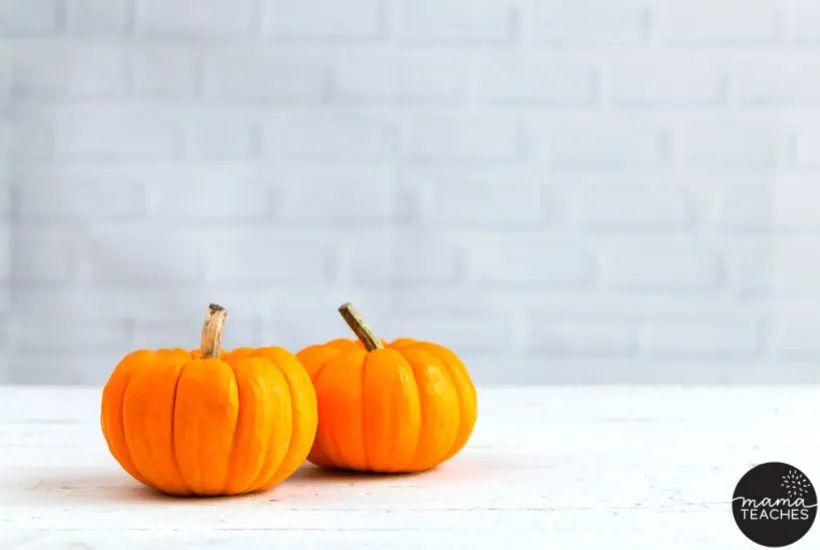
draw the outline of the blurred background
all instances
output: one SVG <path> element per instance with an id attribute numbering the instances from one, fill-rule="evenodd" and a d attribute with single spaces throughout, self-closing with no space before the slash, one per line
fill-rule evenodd
<path id="1" fill-rule="evenodd" d="M 459 352 L 479 384 L 596 383 L 779 383 L 820 381 L 820 177 L 820 2 L 808 0 L 0 0 L 0 382 L 24 384 L 102 384 L 122 355 L 136 347 L 195 346 L 209 301 L 228 307 L 224 346 L 278 344 L 292 349 L 350 334 L 336 308 L 350 300 L 381 336 L 433 339 Z"/>

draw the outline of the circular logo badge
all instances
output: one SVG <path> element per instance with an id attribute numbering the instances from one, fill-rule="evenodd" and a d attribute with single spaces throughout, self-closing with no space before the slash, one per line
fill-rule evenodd
<path id="1" fill-rule="evenodd" d="M 788 464 L 777 462 L 770 462 L 756 466 L 750 470 L 739 480 L 733 495 L 732 508 L 735 521 L 741 532 L 751 541 L 765 547 L 784 547 L 795 543 L 807 534 L 813 524 L 817 514 L 817 495 L 814 487 L 806 475 L 795 467 Z"/>

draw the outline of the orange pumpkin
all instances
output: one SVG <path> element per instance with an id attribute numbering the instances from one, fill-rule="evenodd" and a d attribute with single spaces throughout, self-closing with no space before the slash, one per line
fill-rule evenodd
<path id="1" fill-rule="evenodd" d="M 141 483 L 166 493 L 177 495 L 231 495 L 266 490 L 290 476 L 304 461 L 312 445 L 317 426 L 317 408 L 315 392 L 307 372 L 294 355 L 279 347 L 241 348 L 228 352 L 219 347 L 226 309 L 212 303 L 203 326 L 200 349 L 192 351 L 181 349 L 137 350 L 126 355 L 115 368 L 103 390 L 101 410 L 101 425 L 109 450 L 124 470 Z"/>
<path id="2" fill-rule="evenodd" d="M 305 348 L 297 354 L 313 380 L 317 396 L 319 420 L 316 438 L 307 460 L 317 465 L 329 468 L 388 473 L 415 472 L 430 469 L 455 456 L 469 440 L 477 418 L 477 397 L 474 385 L 465 366 L 453 351 L 435 343 L 404 338 L 388 343 L 378 338 L 348 303 L 338 309 L 359 340 L 339 339 Z"/>

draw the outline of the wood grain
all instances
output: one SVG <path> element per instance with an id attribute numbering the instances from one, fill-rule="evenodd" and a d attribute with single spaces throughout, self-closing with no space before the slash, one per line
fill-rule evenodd
<path id="1" fill-rule="evenodd" d="M 754 464 L 774 460 L 788 461 L 820 481 L 820 450 L 813 425 L 820 389 L 798 388 L 701 389 L 653 388 L 529 388 L 479 389 L 480 415 L 473 437 L 462 453 L 433 472 L 409 476 L 336 475 L 305 465 L 292 478 L 265 494 L 225 499 L 176 499 L 154 495 L 124 474 L 109 455 L 99 429 L 99 389 L 0 388 L 0 546 L 3 550 L 92 549 L 220 548 L 377 549 L 505 548 L 528 549 L 668 549 L 727 550 L 752 548 L 733 524 L 728 501 L 740 476 Z M 809 547 L 820 542 L 820 526 L 816 526 L 799 544 Z"/>

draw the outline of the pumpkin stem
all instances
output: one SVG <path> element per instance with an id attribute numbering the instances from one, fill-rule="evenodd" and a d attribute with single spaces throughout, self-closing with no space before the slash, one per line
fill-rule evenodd
<path id="1" fill-rule="evenodd" d="M 202 330 L 201 335 L 200 352 L 203 359 L 215 358 L 219 357 L 219 352 L 222 334 L 223 324 L 228 312 L 224 307 L 216 304 L 209 304 L 208 312 Z"/>
<path id="2" fill-rule="evenodd" d="M 353 307 L 350 303 L 346 303 L 339 307 L 339 312 L 348 325 L 362 343 L 367 351 L 371 351 L 384 348 L 381 341 L 371 328 L 367 324 Z"/>

